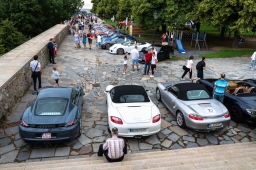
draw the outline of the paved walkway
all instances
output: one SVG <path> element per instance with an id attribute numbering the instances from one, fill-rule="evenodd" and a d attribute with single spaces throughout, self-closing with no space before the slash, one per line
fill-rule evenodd
<path id="1" fill-rule="evenodd" d="M 140 139 L 124 138 L 128 144 L 129 153 L 142 152 L 156 150 L 179 149 L 212 145 L 217 145 L 255 141 L 256 139 L 256 133 L 249 127 L 245 124 L 237 124 L 231 121 L 229 126 L 222 130 L 211 133 L 199 133 L 189 129 L 182 129 L 178 127 L 174 118 L 164 105 L 156 100 L 155 89 L 157 82 L 178 81 L 182 74 L 182 66 L 185 61 L 168 61 L 160 62 L 157 66 L 157 71 L 154 78 L 142 75 L 143 66 L 140 64 L 140 71 L 131 71 L 131 60 L 129 60 L 128 73 L 122 76 L 123 60 L 123 56 L 119 55 L 112 55 L 104 50 L 96 50 L 95 41 L 92 50 L 86 49 L 81 49 L 75 50 L 73 42 L 73 38 L 70 34 L 65 39 L 59 49 L 56 61 L 57 65 L 55 65 L 61 72 L 62 76 L 59 83 L 62 86 L 71 86 L 82 85 L 85 91 L 82 122 L 83 130 L 82 136 L 75 140 L 63 143 L 55 144 L 26 144 L 21 140 L 18 132 L 17 123 L 21 115 L 25 109 L 33 100 L 37 96 L 31 95 L 33 90 L 32 85 L 14 111 L 8 118 L 10 124 L 5 128 L 0 130 L 0 163 L 30 161 L 35 161 L 66 158 L 95 156 L 99 145 L 104 142 L 106 138 L 111 137 L 108 132 L 107 113 L 105 102 L 104 90 L 107 85 L 140 84 L 151 91 L 150 97 L 160 110 L 162 115 L 162 131 L 149 137 L 144 137 Z M 207 69 L 205 72 L 205 78 L 214 77 L 219 77 L 220 73 L 225 72 L 228 78 L 236 79 L 253 78 L 256 72 L 249 69 L 250 58 L 240 57 L 240 58 L 220 59 L 207 59 Z M 49 64 L 43 69 L 42 86 L 54 86 L 54 81 L 51 77 L 51 72 L 53 65 Z M 195 59 L 194 63 L 198 63 Z M 188 76 L 184 77 L 188 80 Z"/>

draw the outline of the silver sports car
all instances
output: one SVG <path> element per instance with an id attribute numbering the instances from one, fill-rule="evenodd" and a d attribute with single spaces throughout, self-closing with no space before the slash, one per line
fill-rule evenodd
<path id="1" fill-rule="evenodd" d="M 156 90 L 157 99 L 165 104 L 169 110 L 173 113 L 176 118 L 178 126 L 182 127 L 186 127 L 186 126 L 195 130 L 202 131 L 208 131 L 215 130 L 223 128 L 229 124 L 230 119 L 230 115 L 227 109 L 223 104 L 216 100 L 211 98 L 206 88 L 201 84 L 193 83 L 179 82 L 177 83 L 158 83 Z"/>

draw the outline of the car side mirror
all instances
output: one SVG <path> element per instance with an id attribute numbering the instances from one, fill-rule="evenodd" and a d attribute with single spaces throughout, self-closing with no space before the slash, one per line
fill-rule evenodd
<path id="1" fill-rule="evenodd" d="M 144 90 L 148 93 L 150 93 L 150 90 L 146 89 L 148 90 Z"/>
<path id="2" fill-rule="evenodd" d="M 104 91 L 105 94 L 109 93 L 109 91 Z"/>

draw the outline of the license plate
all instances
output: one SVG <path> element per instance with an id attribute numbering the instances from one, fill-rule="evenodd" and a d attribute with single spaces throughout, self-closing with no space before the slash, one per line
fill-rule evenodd
<path id="1" fill-rule="evenodd" d="M 145 128 L 141 128 L 139 129 L 130 129 L 130 132 L 142 132 L 147 130 Z"/>
<path id="2" fill-rule="evenodd" d="M 42 139 L 47 139 L 51 138 L 51 133 L 43 133 L 42 135 Z"/>
<path id="3" fill-rule="evenodd" d="M 214 127 L 222 127 L 222 123 L 216 123 L 214 124 L 208 124 L 208 126 L 209 128 Z"/>

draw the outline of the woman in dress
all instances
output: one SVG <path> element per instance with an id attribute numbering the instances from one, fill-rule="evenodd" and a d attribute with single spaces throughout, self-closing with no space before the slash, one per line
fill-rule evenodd
<path id="1" fill-rule="evenodd" d="M 75 48 L 78 49 L 79 41 L 80 41 L 79 38 L 78 32 L 75 32 L 74 39 L 75 44 Z"/>
<path id="2" fill-rule="evenodd" d="M 83 35 L 82 42 L 84 46 L 84 49 L 86 49 L 86 39 L 87 37 L 85 32 Z"/>
<path id="3" fill-rule="evenodd" d="M 181 78 L 181 80 L 185 80 L 184 77 L 189 71 L 189 77 L 191 81 L 192 79 L 191 80 L 192 76 L 192 68 L 193 60 L 194 56 L 190 56 L 186 63 L 186 68 L 185 66 L 184 72 Z"/>

